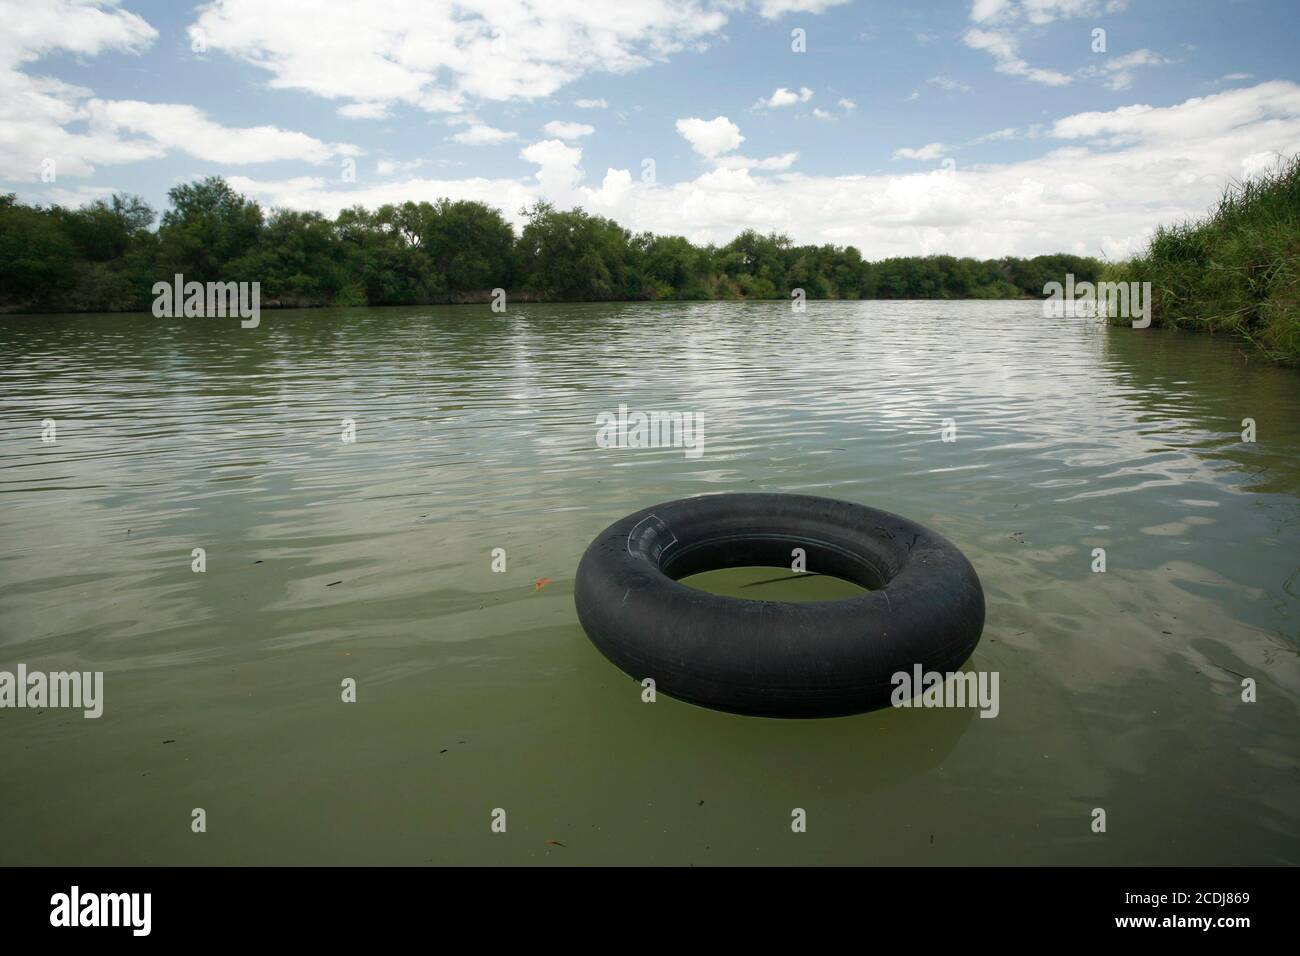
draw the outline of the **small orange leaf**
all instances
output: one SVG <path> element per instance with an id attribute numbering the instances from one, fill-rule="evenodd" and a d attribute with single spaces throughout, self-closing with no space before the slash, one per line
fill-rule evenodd
<path id="1" fill-rule="evenodd" d="M 566 845 L 558 841 L 554 840 L 546 840 L 547 844 L 560 847 L 566 847 Z"/>
<path id="2" fill-rule="evenodd" d="M 552 579 L 545 577 L 538 579 L 535 583 L 535 590 L 540 590 L 548 584 L 552 583 Z"/>

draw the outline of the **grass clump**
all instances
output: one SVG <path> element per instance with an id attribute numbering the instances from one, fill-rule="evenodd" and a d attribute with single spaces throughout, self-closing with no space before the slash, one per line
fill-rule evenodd
<path id="1" fill-rule="evenodd" d="M 1151 282 L 1152 325 L 1240 335 L 1275 362 L 1300 366 L 1300 156 L 1292 156 L 1257 177 L 1230 183 L 1206 219 L 1159 227 L 1143 253 L 1129 261 L 1108 266 L 1104 278 L 1109 281 Z"/>

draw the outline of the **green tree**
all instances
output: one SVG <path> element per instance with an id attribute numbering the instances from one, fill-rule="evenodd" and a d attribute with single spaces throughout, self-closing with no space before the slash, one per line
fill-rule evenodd
<path id="1" fill-rule="evenodd" d="M 611 220 L 588 214 L 579 207 L 562 213 L 546 202 L 540 202 L 523 211 L 528 220 L 519 239 L 519 260 L 524 282 L 533 289 L 569 299 L 592 300 L 642 297 L 642 277 L 630 268 L 630 234 Z"/>
<path id="2" fill-rule="evenodd" d="M 263 224 L 263 213 L 259 204 L 237 193 L 222 178 L 210 177 L 201 181 L 175 187 L 167 193 L 173 206 L 163 215 L 160 228 L 159 266 L 164 278 L 173 273 L 182 273 L 186 279 L 202 282 L 255 278 L 228 274 L 228 264 L 258 245 Z"/>
<path id="3" fill-rule="evenodd" d="M 6 194 L 0 204 L 0 293 L 9 304 L 30 306 L 36 308 L 57 308 L 74 279 L 79 261 L 77 246 L 62 228 L 58 218 L 42 209 L 17 203 L 13 194 Z"/>
<path id="4" fill-rule="evenodd" d="M 423 221 L 421 236 L 423 249 L 450 290 L 462 292 L 507 287 L 513 279 L 512 266 L 515 237 L 513 229 L 499 211 L 480 202 L 443 199 L 432 207 L 432 215 Z"/>

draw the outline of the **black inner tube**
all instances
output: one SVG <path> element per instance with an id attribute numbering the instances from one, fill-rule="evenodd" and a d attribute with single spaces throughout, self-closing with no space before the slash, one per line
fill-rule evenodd
<path id="1" fill-rule="evenodd" d="M 578 617 L 593 643 L 620 668 L 637 679 L 652 678 L 665 694 L 716 709 L 763 716 L 813 717 L 851 714 L 888 706 L 894 674 L 920 664 L 927 670 L 952 671 L 967 659 L 979 640 L 984 620 L 984 600 L 978 577 L 964 556 L 941 535 L 899 516 L 848 502 L 804 495 L 722 494 L 670 501 L 635 513 L 610 526 L 590 544 L 579 566 L 574 596 Z M 723 597 L 679 584 L 678 579 L 709 570 L 746 566 L 790 567 L 794 548 L 804 549 L 807 571 L 839 577 L 869 589 L 867 593 L 843 600 L 802 604 Z"/>

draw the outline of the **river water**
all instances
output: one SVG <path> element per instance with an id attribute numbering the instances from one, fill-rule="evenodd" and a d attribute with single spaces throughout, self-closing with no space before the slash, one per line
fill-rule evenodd
<path id="1" fill-rule="evenodd" d="M 1100 326 L 1088 319 L 1045 320 L 1034 302 L 814 302 L 799 316 L 785 303 L 554 305 L 266 312 L 255 330 L 231 320 L 104 316 L 0 318 L 0 669 L 104 671 L 104 716 L 52 709 L 0 709 L 0 863 L 693 863 L 1300 863 L 1300 661 L 1300 372 L 1268 367 L 1224 338 Z M 974 710 L 892 710 L 837 720 L 783 721 L 730 716 L 642 693 L 586 640 L 572 606 L 573 575 L 584 547 L 607 524 L 650 503 L 737 489 L 836 496 L 902 514 L 942 532 L 969 556 L 987 591 L 987 627 L 969 667 L 1000 675 L 999 716 L 982 720 Z M 598 447 L 596 418 L 621 406 L 701 415 L 704 449 Z M 791 832 L 794 809 L 806 811 L 807 832 Z"/>

